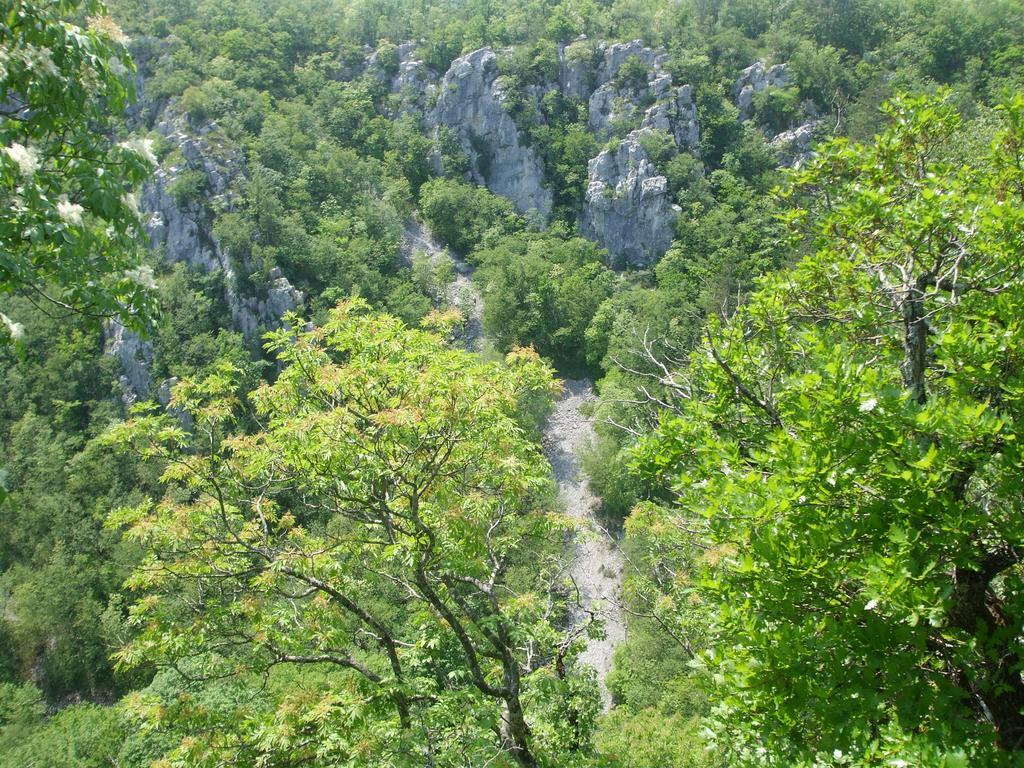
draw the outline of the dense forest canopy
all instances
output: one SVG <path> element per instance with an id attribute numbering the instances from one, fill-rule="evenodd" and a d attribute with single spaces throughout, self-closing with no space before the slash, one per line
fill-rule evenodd
<path id="1" fill-rule="evenodd" d="M 3 0 L 0 11 L 0 764 L 20 767 L 183 766 L 1010 766 L 1024 764 L 1024 583 L 1020 445 L 1024 213 L 1024 8 L 1013 0 L 562 0 L 236 0 Z"/>

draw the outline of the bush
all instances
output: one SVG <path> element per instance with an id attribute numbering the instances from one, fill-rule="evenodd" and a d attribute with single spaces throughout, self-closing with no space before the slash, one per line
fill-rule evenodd
<path id="1" fill-rule="evenodd" d="M 484 327 L 499 349 L 506 350 L 516 346 L 533 345 L 540 354 L 553 358 L 558 364 L 572 368 L 585 366 L 585 333 L 599 306 L 611 293 L 616 278 L 602 263 L 603 252 L 595 244 L 581 238 L 566 238 L 560 233 L 550 233 L 504 238 L 492 247 L 477 252 L 476 257 L 481 263 L 480 278 L 486 289 Z"/>
<path id="2" fill-rule="evenodd" d="M 631 55 L 626 58 L 621 65 L 615 78 L 615 83 L 618 88 L 625 89 L 635 89 L 637 90 L 646 86 L 649 69 L 646 63 L 636 55 Z"/>
<path id="3" fill-rule="evenodd" d="M 13 768 L 30 768 L 34 766 L 45 766 L 49 768 L 108 768 L 113 765 L 124 765 L 117 760 L 126 735 L 117 709 L 89 704 L 80 704 L 65 709 L 15 742 L 0 743 L 0 747 L 5 747 L 0 758 L 4 764 Z"/>
<path id="4" fill-rule="evenodd" d="M 769 88 L 756 93 L 753 100 L 753 115 L 755 124 L 766 126 L 774 133 L 782 132 L 794 125 L 800 114 L 800 98 L 798 89 L 793 87 L 779 89 Z"/>
<path id="5" fill-rule="evenodd" d="M 485 189 L 460 180 L 448 179 L 437 179 L 424 184 L 421 189 L 420 210 L 433 233 L 456 252 L 465 255 L 479 245 L 490 230 L 500 235 L 523 230 L 523 223 L 508 200 L 493 194 Z"/>
<path id="6" fill-rule="evenodd" d="M 654 129 L 639 131 L 638 140 L 654 164 L 660 171 L 676 153 L 676 148 L 674 139 L 667 131 Z"/>
<path id="7" fill-rule="evenodd" d="M 168 185 L 167 192 L 179 207 L 185 207 L 201 201 L 206 190 L 207 182 L 205 174 L 201 171 L 189 169 L 182 172 Z"/>

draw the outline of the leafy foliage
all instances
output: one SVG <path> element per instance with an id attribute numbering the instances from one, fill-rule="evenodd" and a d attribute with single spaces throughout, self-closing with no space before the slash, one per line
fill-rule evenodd
<path id="1" fill-rule="evenodd" d="M 252 435 L 232 434 L 242 406 L 231 369 L 177 385 L 173 405 L 191 416 L 195 428 L 187 433 L 171 415 L 143 415 L 108 435 L 108 444 L 133 445 L 164 465 L 165 498 L 112 516 L 149 553 L 129 583 L 142 593 L 131 614 L 138 634 L 118 658 L 128 667 L 149 661 L 183 670 L 190 677 L 257 674 L 282 665 L 322 665 L 331 671 L 319 693 L 290 691 L 269 711 L 235 710 L 236 723 L 224 738 L 183 741 L 175 754 L 193 761 L 229 754 L 252 762 L 273 755 L 328 763 L 343 759 L 357 764 L 418 763 L 426 754 L 447 763 L 449 749 L 474 754 L 473 763 L 503 750 L 520 765 L 532 765 L 587 748 L 593 691 L 578 691 L 564 678 L 579 643 L 558 628 L 559 596 L 551 587 L 561 571 L 556 546 L 545 555 L 545 541 L 565 527 L 546 507 L 549 482 L 547 464 L 518 421 L 523 402 L 554 391 L 550 372 L 531 351 L 514 350 L 503 363 L 483 363 L 430 332 L 409 330 L 392 317 L 366 314 L 364 303 L 340 304 L 321 329 L 272 333 L 270 344 L 287 366 L 275 383 L 252 392 L 254 419 L 265 426 Z M 184 717 L 176 721 L 185 733 L 208 733 L 209 721 Z M 435 322 L 446 329 L 453 319 L 437 315 Z"/>
<path id="2" fill-rule="evenodd" d="M 677 627 L 697 600 L 710 606 L 713 643 L 704 660 L 714 671 L 720 745 L 741 764 L 812 765 L 828 758 L 855 765 L 898 760 L 914 764 L 1005 765 L 1021 744 L 1020 552 L 1018 453 L 1015 425 L 1019 417 L 1017 347 L 1018 259 L 1022 225 L 1024 102 L 1019 98 L 1002 107 L 1003 128 L 988 154 L 969 165 L 950 162 L 958 116 L 947 99 L 897 99 L 887 109 L 893 123 L 871 147 L 837 140 L 792 180 L 791 190 L 813 189 L 817 202 L 790 219 L 807 225 L 818 247 L 792 270 L 769 279 L 732 320 L 714 329 L 679 381 L 690 394 L 636 453 L 639 466 L 664 481 L 677 499 L 671 511 L 630 519 L 631 534 L 650 538 L 653 560 L 693 578 L 648 581 L 649 596 Z M 696 536 L 687 564 L 676 562 L 672 542 Z"/>
<path id="3" fill-rule="evenodd" d="M 539 352 L 571 367 L 585 365 L 584 346 L 585 333 L 599 306 L 610 294 L 615 283 L 613 273 L 604 266 L 601 250 L 591 242 L 580 238 L 564 238 L 550 232 L 543 235 L 504 237 L 491 247 L 475 251 L 472 257 L 480 263 L 479 280 L 485 288 L 484 328 L 499 348 L 505 350 L 530 343 Z"/>
<path id="4" fill-rule="evenodd" d="M 489 192 L 485 189 L 460 181 L 449 179 L 436 179 L 424 185 L 420 198 L 420 211 L 434 234 L 459 254 L 468 254 L 488 237 L 497 237 L 522 230 L 524 224 L 508 201 Z"/>
<path id="5" fill-rule="evenodd" d="M 116 315 L 137 326 L 152 316 L 153 298 L 145 277 L 139 274 L 138 215 L 132 191 L 149 174 L 153 160 L 147 145 L 140 141 L 114 143 L 108 137 L 112 118 L 123 111 L 133 96 L 132 67 L 124 35 L 96 0 L 64 0 L 42 3 L 25 0 L 11 0 L 0 19 L 0 42 L 7 54 L 0 72 L 0 225 L 0 294 L 18 291 L 94 317 Z M 72 17 L 89 16 L 86 28 L 69 22 Z"/>

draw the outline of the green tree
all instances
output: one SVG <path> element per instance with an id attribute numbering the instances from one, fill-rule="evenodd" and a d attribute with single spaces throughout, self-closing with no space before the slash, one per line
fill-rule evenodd
<path id="1" fill-rule="evenodd" d="M 62 0 L 42 3 L 25 0 L 11 0 L 0 17 L 0 44 L 6 53 L 0 79 L 0 293 L 19 292 L 95 317 L 118 315 L 127 323 L 137 326 L 154 312 L 151 279 L 139 268 L 138 243 L 139 219 L 132 192 L 147 176 L 155 162 L 146 141 L 111 142 L 112 119 L 122 114 L 133 96 L 132 65 L 123 33 L 105 14 L 103 3 L 92 0 Z M 87 27 L 78 26 L 74 21 L 88 16 Z"/>
<path id="2" fill-rule="evenodd" d="M 704 660 L 715 674 L 718 709 L 713 719 L 723 750 L 734 745 L 740 764 L 801 765 L 821 764 L 1016 765 L 1024 747 L 1024 656 L 1019 629 L 1024 613 L 1021 451 L 1016 429 L 1023 414 L 1024 285 L 1019 279 L 1020 242 L 1024 234 L 1024 97 L 1001 108 L 1003 128 L 988 154 L 966 165 L 954 147 L 959 118 L 947 99 L 901 98 L 886 107 L 892 125 L 869 146 L 836 140 L 792 180 L 792 191 L 814 193 L 814 203 L 791 216 L 812 235 L 817 251 L 771 280 L 727 324 L 710 326 L 708 340 L 679 375 L 683 394 L 637 453 L 637 463 L 677 498 L 670 510 L 645 510 L 629 520 L 632 535 L 647 539 L 649 602 L 685 637 L 685 617 L 710 606 L 711 648 Z"/>
<path id="3" fill-rule="evenodd" d="M 423 185 L 420 197 L 420 210 L 431 231 L 458 253 L 467 254 L 480 244 L 489 233 L 498 236 L 521 230 L 523 226 L 521 218 L 516 215 L 511 203 L 504 198 L 494 195 L 485 189 L 460 180 L 448 179 L 435 179 Z"/>
<path id="4" fill-rule="evenodd" d="M 474 765 L 502 754 L 528 767 L 586 749 L 596 698 L 565 679 L 578 645 L 579 631 L 560 630 L 555 618 L 565 613 L 551 582 L 560 578 L 559 546 L 564 524 L 547 510 L 550 483 L 547 463 L 518 420 L 526 403 L 554 394 L 551 373 L 531 351 L 515 351 L 502 363 L 488 363 L 447 345 L 439 334 L 407 328 L 392 316 L 367 314 L 363 303 L 340 304 L 322 328 L 305 332 L 295 317 L 291 329 L 270 334 L 270 348 L 286 366 L 276 382 L 252 393 L 256 434 L 233 434 L 243 410 L 230 369 L 176 387 L 174 405 L 190 414 L 196 426 L 188 433 L 170 415 L 144 415 L 110 433 L 110 444 L 131 444 L 165 464 L 166 497 L 114 515 L 110 525 L 123 526 L 149 553 L 129 584 L 143 593 L 131 612 L 137 635 L 119 655 L 122 665 L 156 662 L 197 678 L 270 674 L 275 667 L 312 666 L 328 670 L 327 688 L 298 708 L 293 691 L 270 712 L 236 707 L 229 730 L 214 739 L 185 739 L 176 753 L 190 765 L 226 755 L 243 764 L 268 759 L 380 765 L 447 761 L 450 748 Z M 211 722 L 185 715 L 169 724 L 194 737 Z M 448 331 L 455 317 L 435 317 L 439 330 Z"/>
<path id="5" fill-rule="evenodd" d="M 603 251 L 591 242 L 582 238 L 568 238 L 555 229 L 547 233 L 534 235 L 512 235 L 497 241 L 493 247 L 479 249 L 474 256 L 482 264 L 477 278 L 485 288 L 484 327 L 499 349 L 506 350 L 528 344 L 532 345 L 543 355 L 553 357 L 560 365 L 581 366 L 585 364 L 585 334 L 590 323 L 602 302 L 611 294 L 615 281 L 614 274 L 602 262 Z"/>

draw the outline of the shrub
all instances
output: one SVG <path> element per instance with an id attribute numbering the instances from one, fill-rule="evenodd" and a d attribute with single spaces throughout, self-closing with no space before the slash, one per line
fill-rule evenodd
<path id="1" fill-rule="evenodd" d="M 167 191 L 177 205 L 183 207 L 201 201 L 206 190 L 207 182 L 205 174 L 201 171 L 189 169 L 182 172 L 168 185 Z"/>

